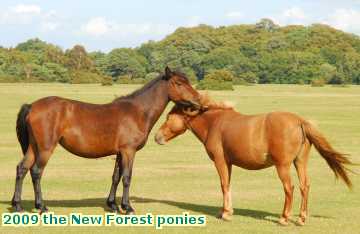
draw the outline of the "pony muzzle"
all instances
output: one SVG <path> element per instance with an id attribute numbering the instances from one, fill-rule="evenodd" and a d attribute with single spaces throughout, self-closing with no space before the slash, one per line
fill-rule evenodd
<path id="1" fill-rule="evenodd" d="M 159 144 L 159 145 L 163 145 L 166 144 L 166 141 L 164 136 L 162 132 L 160 131 L 159 130 L 155 136 L 155 142 Z"/>

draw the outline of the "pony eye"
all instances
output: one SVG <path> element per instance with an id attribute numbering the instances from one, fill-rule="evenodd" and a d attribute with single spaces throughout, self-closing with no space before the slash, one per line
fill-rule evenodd
<path id="1" fill-rule="evenodd" d="M 181 82 L 177 82 L 175 81 L 176 84 L 180 86 L 183 84 Z"/>

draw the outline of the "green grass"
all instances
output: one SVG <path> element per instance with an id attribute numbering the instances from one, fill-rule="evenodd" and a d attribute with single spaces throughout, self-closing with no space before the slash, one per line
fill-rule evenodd
<path id="1" fill-rule="evenodd" d="M 284 197 L 282 186 L 273 168 L 257 171 L 249 171 L 238 168 L 233 168 L 232 187 L 235 213 L 232 222 L 224 222 L 214 218 L 223 202 L 217 174 L 203 147 L 192 134 L 187 133 L 164 146 L 155 145 L 153 134 L 164 120 L 164 114 L 154 128 L 147 144 L 136 156 L 130 196 L 132 203 L 138 214 L 150 212 L 154 214 L 180 214 L 185 211 L 195 214 L 207 214 L 207 226 L 200 228 L 165 227 L 161 232 L 152 227 L 141 228 L 105 227 L 64 227 L 0 228 L 0 233 L 49 233 L 86 233 L 120 232 L 129 233 L 167 232 L 182 233 L 186 232 L 199 233 L 335 233 L 360 233 L 360 176 L 353 175 L 354 190 L 350 193 L 343 183 L 335 182 L 333 174 L 318 153 L 312 148 L 309 166 L 309 172 L 311 181 L 309 205 L 310 215 L 306 226 L 300 227 L 290 224 L 287 228 L 275 224 L 282 209 Z M 214 91 L 209 94 L 218 100 L 229 100 L 235 103 L 238 111 L 250 114 L 280 110 L 294 112 L 315 122 L 334 147 L 341 151 L 351 154 L 353 161 L 360 162 L 360 86 L 340 87 L 318 87 L 287 85 L 257 85 L 255 86 L 237 86 L 234 91 Z M 96 85 L 37 84 L 0 84 L 0 209 L 0 213 L 9 211 L 10 203 L 14 188 L 15 168 L 22 156 L 15 132 L 16 115 L 22 103 L 31 102 L 41 97 L 55 95 L 96 103 L 110 102 L 115 96 L 128 93 L 139 87 L 135 85 L 118 85 L 107 87 Z M 58 214 L 68 214 L 72 212 L 81 212 L 87 214 L 104 214 L 104 203 L 109 191 L 114 161 L 112 157 L 95 160 L 79 158 L 58 147 L 45 170 L 42 182 L 43 195 L 50 210 Z M 24 181 L 23 196 L 23 204 L 28 211 L 33 208 L 33 191 L 29 174 Z M 292 220 L 296 220 L 299 209 L 300 196 L 297 178 L 293 169 L 295 189 Z M 123 193 L 120 185 L 118 197 Z M 172 107 L 170 103 L 165 113 Z"/>

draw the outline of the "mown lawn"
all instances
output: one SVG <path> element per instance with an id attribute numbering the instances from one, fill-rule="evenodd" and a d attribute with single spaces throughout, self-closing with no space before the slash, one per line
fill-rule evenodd
<path id="1" fill-rule="evenodd" d="M 248 171 L 238 168 L 233 168 L 232 185 L 235 213 L 232 222 L 223 222 L 215 218 L 222 201 L 219 179 L 212 163 L 208 158 L 202 146 L 192 134 L 188 133 L 163 146 L 157 145 L 153 140 L 153 134 L 164 120 L 164 114 L 154 128 L 147 144 L 136 156 L 131 191 L 131 201 L 138 214 L 180 214 L 187 211 L 191 214 L 207 214 L 207 227 L 195 228 L 166 227 L 162 230 L 157 230 L 153 227 L 42 227 L 20 228 L 0 227 L 0 233 L 101 233 L 106 232 L 141 233 L 163 232 L 168 233 L 330 233 L 360 233 L 360 176 L 353 175 L 354 191 L 348 191 L 344 184 L 335 181 L 333 174 L 324 161 L 313 148 L 311 152 L 309 171 L 311 181 L 309 207 L 311 214 L 305 227 L 299 227 L 291 224 L 287 227 L 280 227 L 276 222 L 282 209 L 284 196 L 282 186 L 278 179 L 274 168 L 257 171 Z M 218 100 L 229 100 L 235 103 L 238 111 L 249 114 L 279 110 L 295 112 L 315 122 L 323 133 L 338 150 L 351 154 L 353 161 L 360 163 L 360 87 L 317 87 L 286 85 L 257 85 L 255 86 L 239 86 L 233 91 L 216 91 L 209 94 Z M 21 150 L 16 138 L 15 129 L 16 115 L 22 103 L 31 102 L 41 97 L 55 95 L 96 103 L 110 102 L 115 96 L 126 94 L 140 87 L 135 85 L 119 85 L 108 87 L 96 85 L 34 84 L 0 84 L 0 213 L 8 212 L 14 187 L 15 168 L 21 157 Z M 58 147 L 45 170 L 42 182 L 43 195 L 50 210 L 58 214 L 68 214 L 72 212 L 81 212 L 85 214 L 104 214 L 104 206 L 110 187 L 114 161 L 112 157 L 95 160 L 79 158 Z M 28 212 L 33 208 L 33 192 L 30 176 L 24 180 L 23 203 Z M 295 170 L 293 170 L 295 189 L 295 196 L 292 220 L 296 220 L 299 209 L 300 194 Z M 117 194 L 121 196 L 122 191 L 121 186 Z M 171 108 L 171 103 L 165 113 Z"/>

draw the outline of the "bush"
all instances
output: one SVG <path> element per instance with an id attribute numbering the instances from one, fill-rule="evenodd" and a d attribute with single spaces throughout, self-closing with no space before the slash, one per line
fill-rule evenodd
<path id="1" fill-rule="evenodd" d="M 72 84 L 91 83 L 101 83 L 103 80 L 103 76 L 93 72 L 83 71 L 72 71 L 70 75 Z"/>
<path id="2" fill-rule="evenodd" d="M 297 79 L 299 80 L 296 80 L 296 84 L 300 85 L 304 85 L 305 83 L 305 81 L 301 79 Z"/>
<path id="3" fill-rule="evenodd" d="M 255 85 L 254 83 L 250 83 L 242 79 L 236 78 L 233 80 L 233 85 L 240 85 L 247 86 L 251 86 Z"/>
<path id="4" fill-rule="evenodd" d="M 225 69 L 221 69 L 219 70 L 214 70 L 212 71 L 204 77 L 204 79 L 200 81 L 196 87 L 198 89 L 202 90 L 206 89 L 213 90 L 233 90 L 233 81 L 234 77 L 233 74 L 229 71 Z"/>
<path id="5" fill-rule="evenodd" d="M 196 88 L 199 90 L 234 90 L 231 82 L 217 82 L 211 81 L 207 82 L 203 80 L 200 80 L 196 86 Z"/>
<path id="6" fill-rule="evenodd" d="M 254 84 L 258 83 L 258 78 L 255 73 L 254 73 L 250 71 L 248 72 L 246 72 L 239 74 L 237 78 L 234 78 L 234 85 L 236 81 L 237 83 L 241 84 L 245 84 L 243 83 L 247 84 L 249 83 Z"/>
<path id="7" fill-rule="evenodd" d="M 342 84 L 345 84 L 346 82 L 346 78 L 344 74 L 339 72 L 336 72 L 334 76 L 327 82 L 330 84 L 338 85 Z"/>
<path id="8" fill-rule="evenodd" d="M 43 65 L 33 64 L 27 64 L 24 66 L 25 80 L 27 82 L 57 82 L 66 83 L 70 82 L 70 76 L 67 68 L 66 68 L 60 64 L 54 63 L 44 63 Z"/>
<path id="9" fill-rule="evenodd" d="M 210 73 L 206 75 L 204 79 L 207 80 L 214 80 L 228 82 L 232 82 L 234 78 L 234 76 L 232 72 L 226 69 L 220 69 L 218 70 L 214 70 L 210 72 Z"/>
<path id="10" fill-rule="evenodd" d="M 19 82 L 22 80 L 17 76 L 10 75 L 4 74 L 0 74 L 0 83 L 10 83 Z"/>
<path id="11" fill-rule="evenodd" d="M 336 87 L 349 88 L 350 86 L 351 85 L 345 83 L 343 84 L 336 84 L 332 85 L 332 87 Z"/>
<path id="12" fill-rule="evenodd" d="M 104 76 L 102 81 L 101 84 L 103 86 L 112 86 L 113 84 L 113 82 L 112 77 L 106 76 Z"/>
<path id="13" fill-rule="evenodd" d="M 325 81 L 322 79 L 315 79 L 311 81 L 311 86 L 314 87 L 323 87 L 325 85 Z"/>

